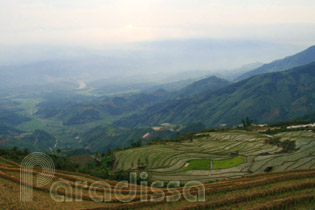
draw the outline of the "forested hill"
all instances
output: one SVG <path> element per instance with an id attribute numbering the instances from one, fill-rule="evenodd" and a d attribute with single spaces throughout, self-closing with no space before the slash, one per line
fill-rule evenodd
<path id="1" fill-rule="evenodd" d="M 235 80 L 238 81 L 248 78 L 252 76 L 260 74 L 265 73 L 277 72 L 287 70 L 296 67 L 308 64 L 315 62 L 315 46 L 313 46 L 301 52 L 291 56 L 286 57 L 286 58 L 274 61 L 268 64 L 266 64 L 258 68 L 251 71 L 245 73 L 236 78 Z"/>
<path id="2" fill-rule="evenodd" d="M 137 114 L 122 119 L 116 122 L 116 126 L 131 127 L 146 125 L 154 125 L 166 122 L 181 124 L 187 124 L 194 121 L 200 121 L 211 127 L 223 123 L 234 125 L 239 123 L 246 115 L 257 122 L 267 122 L 288 120 L 296 118 L 315 111 L 315 63 L 310 64 L 282 72 L 270 73 L 259 75 L 253 77 L 230 85 L 205 95 L 183 99 L 174 100 L 154 105 Z"/>
<path id="3" fill-rule="evenodd" d="M 173 95 L 176 97 L 187 97 L 196 96 L 202 94 L 208 93 L 214 91 L 230 84 L 230 82 L 226 80 L 219 78 L 215 76 L 211 76 L 211 77 L 206 78 L 195 82 L 182 89 Z"/>

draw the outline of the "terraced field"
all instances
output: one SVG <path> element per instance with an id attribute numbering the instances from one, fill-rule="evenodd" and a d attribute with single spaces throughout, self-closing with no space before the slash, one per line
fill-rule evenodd
<path id="1" fill-rule="evenodd" d="M 168 142 L 120 151 L 115 154 L 116 165 L 116 169 L 131 170 L 138 171 L 138 165 L 146 165 L 145 171 L 149 174 L 152 180 L 175 181 L 180 181 L 184 183 L 191 180 L 195 180 L 203 182 L 215 181 L 224 179 L 242 177 L 249 174 L 262 173 L 268 167 L 272 167 L 272 172 L 292 170 L 293 169 L 304 169 L 315 168 L 315 133 L 307 131 L 289 132 L 280 133 L 273 136 L 255 132 L 232 130 L 228 132 L 214 132 L 195 134 L 192 142 L 189 140 L 179 143 L 173 142 Z M 268 143 L 269 139 L 279 137 L 281 141 L 289 140 L 295 141 L 296 147 L 295 151 L 288 153 L 281 152 L 282 148 L 278 146 Z"/>
<path id="2" fill-rule="evenodd" d="M 119 191 L 116 187 L 118 183 L 114 181 L 106 180 L 102 180 L 91 176 L 78 173 L 60 171 L 56 171 L 51 182 L 46 185 L 41 187 L 35 184 L 27 186 L 34 188 L 33 193 L 33 201 L 29 202 L 24 202 L 20 201 L 20 183 L 23 187 L 26 183 L 20 181 L 20 165 L 6 160 L 0 157 L 0 209 L 9 209 L 18 210 L 22 209 L 31 210 L 35 209 L 42 210 L 52 209 L 119 210 L 133 209 L 154 210 L 162 209 L 167 210 L 214 209 L 253 209 L 257 210 L 268 209 L 313 209 L 315 206 L 315 169 L 293 170 L 285 172 L 275 172 L 251 175 L 241 178 L 236 178 L 203 185 L 193 186 L 187 189 L 180 187 L 168 189 L 164 188 L 150 188 L 145 186 L 129 185 Z M 50 192 L 50 188 L 57 181 L 67 184 L 66 188 L 57 190 L 58 196 L 67 195 L 59 202 L 54 201 Z M 93 189 L 99 199 L 98 202 L 92 199 L 89 189 Z M 29 171 L 21 171 L 35 175 L 39 174 L 42 170 L 35 167 L 33 172 Z M 124 197 L 124 199 L 133 198 L 128 202 L 125 200 L 118 199 L 118 197 Z M 71 191 L 76 185 L 78 190 Z M 131 186 L 134 186 L 135 191 L 131 191 Z M 101 200 L 107 199 L 106 204 Z M 98 182 L 95 186 L 95 181 L 104 181 Z M 104 185 L 105 181 L 109 185 Z M 160 190 L 159 194 L 155 190 Z"/>

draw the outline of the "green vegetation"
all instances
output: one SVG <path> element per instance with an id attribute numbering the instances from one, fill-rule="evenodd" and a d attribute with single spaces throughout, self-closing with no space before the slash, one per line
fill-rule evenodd
<path id="1" fill-rule="evenodd" d="M 247 116 L 246 118 L 241 120 L 241 122 L 243 126 L 245 129 L 251 126 L 253 121 L 254 120 L 250 120 Z"/>
<path id="2" fill-rule="evenodd" d="M 310 122 L 315 123 L 315 112 L 313 113 L 307 114 L 302 117 L 301 116 L 301 120 L 307 121 Z"/>
<path id="3" fill-rule="evenodd" d="M 96 177 L 107 179 L 116 180 L 129 180 L 129 172 L 127 171 L 119 170 L 112 172 L 114 160 L 113 157 L 113 150 L 103 154 L 96 159 L 90 154 L 66 156 L 58 155 L 50 153 L 46 153 L 53 161 L 56 169 L 61 170 L 74 172 L 78 172 L 92 175 Z M 26 148 L 21 150 L 16 147 L 11 148 L 13 149 L 6 149 L 0 148 L 0 156 L 9 160 L 19 163 L 31 152 Z"/>
<path id="4" fill-rule="evenodd" d="M 105 119 L 108 122 L 110 122 L 109 118 L 123 116 L 129 113 L 137 111 L 154 103 L 162 101 L 166 99 L 166 91 L 157 91 L 152 93 L 142 93 L 136 94 L 129 96 L 124 96 L 102 97 L 96 98 L 91 102 L 84 102 L 88 101 L 89 97 L 85 97 L 76 95 L 72 95 L 68 98 L 64 96 L 63 97 L 57 96 L 50 97 L 46 97 L 46 101 L 42 102 L 37 105 L 38 109 L 39 110 L 35 113 L 44 118 L 50 118 L 54 117 L 62 121 L 64 125 L 75 125 L 87 123 Z"/>
<path id="5" fill-rule="evenodd" d="M 213 163 L 212 169 L 224 169 L 231 168 L 240 164 L 244 162 L 244 158 L 242 157 L 234 157 L 230 159 L 220 160 L 213 160 L 212 159 Z M 195 159 L 197 160 L 192 160 L 188 161 L 189 165 L 185 168 L 188 170 L 210 170 L 211 164 L 211 160 L 209 159 Z"/>
<path id="6" fill-rule="evenodd" d="M 117 121 L 115 124 L 119 126 L 130 127 L 150 125 L 165 122 L 176 124 L 186 124 L 199 121 L 203 123 L 208 127 L 215 127 L 220 124 L 237 125 L 244 115 L 258 123 L 264 123 L 282 121 L 295 119 L 308 113 L 314 112 L 314 106 L 306 106 L 306 104 L 311 104 L 315 99 L 314 91 L 315 89 L 315 62 L 307 65 L 286 71 L 260 75 L 229 85 L 211 93 L 196 97 L 182 99 L 169 101 L 155 105 L 149 107 L 143 111 Z"/>
<path id="7" fill-rule="evenodd" d="M 26 148 L 22 150 L 21 150 L 16 147 L 11 148 L 13 149 L 1 149 L 0 147 L 0 156 L 12 161 L 17 162 L 15 163 L 20 163 L 25 157 L 27 155 L 31 152 Z M 73 163 L 69 161 L 66 157 L 49 154 L 47 153 L 53 161 L 56 169 L 60 170 L 71 171 L 75 171 L 78 169 L 78 165 Z"/>
<path id="8" fill-rule="evenodd" d="M 17 125 L 22 123 L 23 122 L 30 121 L 31 119 L 15 112 L 14 110 L 0 110 L 0 124 L 9 125 Z"/>
<path id="9" fill-rule="evenodd" d="M 266 73 L 283 71 L 286 70 L 300 66 L 315 62 L 315 46 L 313 46 L 301 52 L 292 56 L 287 57 L 283 59 L 277 60 L 270 63 L 257 68 L 249 72 L 247 72 L 237 78 L 236 77 L 236 81 L 240 81 L 241 80 L 246 79 L 255 75 Z"/>
<path id="10" fill-rule="evenodd" d="M 188 162 L 189 164 L 186 169 L 189 170 L 208 170 L 210 169 L 210 165 L 211 163 L 210 159 L 198 159 L 196 160 L 191 160 Z"/>
<path id="11" fill-rule="evenodd" d="M 281 141 L 280 140 L 281 138 L 279 137 L 275 137 L 277 138 L 271 138 L 270 140 L 270 144 L 276 145 L 280 147 L 282 147 L 282 151 L 280 152 L 292 152 L 296 150 L 296 145 L 294 141 L 287 140 Z"/>
<path id="12" fill-rule="evenodd" d="M 200 136 L 191 137 L 190 133 L 199 132 L 207 127 L 215 127 L 225 123 L 229 127 L 239 124 L 240 120 L 246 116 L 244 123 L 246 128 L 250 127 L 251 122 L 260 123 L 297 119 L 305 114 L 314 112 L 313 107 L 304 104 L 311 104 L 314 99 L 314 91 L 315 85 L 314 73 L 315 63 L 284 72 L 260 75 L 230 85 L 225 81 L 215 77 L 210 77 L 191 84 L 184 92 L 188 94 L 180 99 L 175 97 L 180 91 L 171 93 L 161 90 L 150 92 L 117 96 L 101 96 L 103 97 L 77 95 L 75 91 L 62 91 L 58 90 L 38 92 L 41 94 L 23 94 L 0 100 L 0 134 L 6 140 L 0 142 L 2 147 L 11 147 L 15 144 L 21 148 L 28 147 L 31 151 L 40 150 L 51 151 L 59 148 L 68 149 L 86 148 L 93 152 L 103 152 L 118 146 L 122 148 L 130 146 L 132 140 L 143 138 L 143 143 L 153 144 L 163 139 L 168 138 L 167 142 L 179 142 L 188 139 L 192 141 Z M 34 144 L 36 138 L 31 136 L 36 130 L 40 130 L 50 134 L 56 140 L 38 141 Z M 269 125 L 272 126 L 280 125 L 280 129 L 266 131 L 266 134 L 275 134 L 286 131 L 284 122 Z M 160 130 L 152 129 L 166 122 L 172 123 L 172 127 L 166 128 L 162 126 Z M 303 121 L 295 121 L 288 124 L 295 124 Z"/>
<path id="13" fill-rule="evenodd" d="M 234 158 L 223 160 L 213 160 L 213 169 L 224 169 L 229 168 L 240 165 L 240 164 L 244 162 L 244 157 L 232 157 Z"/>
<path id="14" fill-rule="evenodd" d="M 184 129 L 180 130 L 180 133 L 184 134 L 194 132 L 198 132 L 206 129 L 206 127 L 203 123 L 199 122 L 195 122 L 197 123 L 191 123 L 187 125 Z"/>
<path id="15" fill-rule="evenodd" d="M 22 161 L 25 156 L 29 154 L 29 150 L 26 148 L 22 150 L 20 150 L 16 147 L 11 148 L 13 149 L 8 149 L 0 148 L 0 156 L 12 161 L 19 163 Z"/>
<path id="16" fill-rule="evenodd" d="M 117 151 L 115 153 L 114 170 L 134 171 L 143 170 L 137 166 L 144 165 L 146 171 L 150 176 L 152 180 L 161 180 L 168 181 L 179 180 L 183 182 L 190 180 L 198 180 L 203 182 L 216 181 L 224 178 L 239 177 L 254 173 L 263 173 L 267 167 L 272 167 L 272 171 L 280 171 L 313 167 L 315 163 L 313 156 L 315 144 L 315 133 L 306 131 L 295 131 L 283 132 L 271 135 L 245 130 L 226 129 L 218 130 L 209 129 L 198 133 L 192 133 L 165 140 L 156 140 L 150 144 L 144 146 Z M 211 164 L 210 160 L 213 160 L 212 170 L 210 167 Z"/>
<path id="17" fill-rule="evenodd" d="M 273 127 L 285 127 L 294 125 L 298 125 L 309 124 L 310 122 L 311 121 L 303 120 L 292 120 L 288 121 L 278 122 L 268 124 L 268 126 Z"/>
<path id="18" fill-rule="evenodd" d="M 191 97 L 209 93 L 219 89 L 226 86 L 230 84 L 230 82 L 226 80 L 219 78 L 215 76 L 211 76 L 211 77 L 206 78 L 195 82 L 182 89 L 176 93 L 173 97 L 173 98 L 182 97 Z"/>
<path id="19" fill-rule="evenodd" d="M 27 148 L 32 151 L 47 151 L 45 152 L 53 151 L 54 148 L 55 150 L 55 146 L 57 143 L 57 139 L 49 133 L 45 131 L 41 130 L 35 130 L 33 133 L 23 134 L 14 138 L 7 139 L 9 140 L 2 146 L 4 146 L 8 148 L 15 146 L 19 148 Z"/>
<path id="20" fill-rule="evenodd" d="M 132 144 L 139 144 L 139 142 L 134 142 L 134 140 L 139 141 L 145 135 L 149 133 L 149 136 L 144 141 L 150 141 L 151 139 L 164 138 L 168 138 L 176 136 L 176 134 L 174 131 L 164 130 L 160 131 L 156 131 L 151 128 L 145 127 L 144 128 L 126 129 L 113 128 L 108 126 L 98 126 L 82 134 L 82 138 L 84 139 L 83 145 L 91 151 L 95 151 L 102 152 L 115 148 L 119 147 L 121 149 L 125 147 L 129 147 Z"/>
<path id="21" fill-rule="evenodd" d="M 22 131 L 14 128 L 14 127 L 6 125 L 1 125 L 0 123 L 0 135 L 8 136 L 13 137 L 11 136 L 16 136 L 24 132 Z"/>
<path id="22" fill-rule="evenodd" d="M 187 189 L 182 186 L 176 188 L 176 200 L 168 201 L 166 196 L 157 196 L 157 190 L 144 186 L 136 185 L 136 197 L 129 202 L 122 201 L 117 198 L 117 191 L 110 191 L 105 193 L 106 198 L 112 198 L 106 201 L 106 208 L 102 203 L 91 200 L 91 188 L 95 181 L 100 181 L 97 177 L 79 173 L 66 171 L 59 171 L 54 175 L 55 179 L 38 189 L 36 183 L 32 183 L 34 200 L 31 202 L 20 202 L 20 183 L 21 177 L 20 166 L 0 157 L 0 194 L 2 195 L 0 205 L 0 209 L 23 209 L 27 210 L 40 209 L 103 209 L 105 208 L 115 210 L 123 209 L 152 210 L 158 210 L 179 209 L 183 210 L 204 209 L 266 209 L 300 209 L 311 209 L 315 206 L 314 199 L 314 186 L 315 170 L 313 169 L 283 172 L 258 174 L 241 178 L 225 180 L 213 183 L 205 183 L 203 186 L 204 192 L 204 201 L 200 199 L 200 194 L 197 202 L 191 202 L 184 194 Z M 57 202 L 51 198 L 51 187 L 55 180 L 61 180 L 73 187 L 80 183 L 85 183 L 86 187 L 80 188 L 80 191 L 65 191 L 66 195 L 73 198 L 82 198 L 79 203 L 76 199 L 70 199 L 66 202 Z M 106 182 L 106 185 L 98 182 L 97 188 L 93 187 L 97 191 L 99 195 L 104 193 L 104 187 L 114 189 L 117 185 L 117 181 L 109 180 L 101 180 Z M 139 202 L 140 196 L 144 191 L 148 199 L 157 198 L 162 199 L 157 202 Z M 129 195 L 135 191 L 128 186 L 121 190 L 124 195 Z M 35 174 L 41 173 L 42 169 L 36 167 L 33 169 Z M 116 174 L 116 178 L 125 176 L 123 171 Z M 165 193 L 170 193 L 169 189 L 163 188 L 158 189 Z M 194 186 L 191 189 L 193 193 L 200 187 Z"/>

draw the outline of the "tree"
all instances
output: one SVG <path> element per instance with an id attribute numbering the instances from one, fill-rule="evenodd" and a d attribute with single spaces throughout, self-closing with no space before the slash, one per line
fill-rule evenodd
<path id="1" fill-rule="evenodd" d="M 244 128 L 246 128 L 252 125 L 253 120 L 252 120 L 247 117 L 246 118 L 241 120 L 241 124 L 242 123 Z"/>
<path id="2" fill-rule="evenodd" d="M 248 127 L 252 125 L 253 120 L 250 120 L 247 116 L 245 120 L 247 127 L 248 125 Z"/>
<path id="3" fill-rule="evenodd" d="M 100 167 L 100 162 L 98 158 L 99 158 L 99 154 L 100 153 L 96 152 L 95 157 L 95 161 L 98 167 L 99 165 Z"/>
<path id="4" fill-rule="evenodd" d="M 23 153 L 25 154 L 23 155 L 28 155 L 30 152 L 28 148 L 24 148 Z"/>
<path id="5" fill-rule="evenodd" d="M 142 144 L 142 139 L 140 139 L 142 138 L 138 139 L 135 143 L 132 139 L 131 143 L 131 147 L 140 147 Z"/>

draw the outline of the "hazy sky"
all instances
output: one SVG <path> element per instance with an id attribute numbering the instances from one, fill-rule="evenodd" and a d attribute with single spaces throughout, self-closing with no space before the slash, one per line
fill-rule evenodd
<path id="1" fill-rule="evenodd" d="M 259 39 L 277 42 L 285 42 L 303 45 L 313 44 L 313 37 L 315 37 L 315 0 L 309 0 L 0 0 L 0 45 L 43 44 L 64 44 L 96 47 L 109 44 L 169 39 L 206 38 L 226 38 Z"/>

